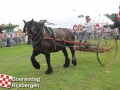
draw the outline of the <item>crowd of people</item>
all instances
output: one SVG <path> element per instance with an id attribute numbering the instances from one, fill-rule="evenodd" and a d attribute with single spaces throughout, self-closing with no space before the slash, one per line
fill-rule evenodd
<path id="1" fill-rule="evenodd" d="M 7 33 L 4 32 L 0 33 L 0 47 L 6 47 L 18 45 L 25 44 L 26 43 L 25 38 L 25 34 L 22 34 L 22 36 L 20 36 L 16 33 L 18 32 L 15 32 L 11 33 L 13 32 Z"/>

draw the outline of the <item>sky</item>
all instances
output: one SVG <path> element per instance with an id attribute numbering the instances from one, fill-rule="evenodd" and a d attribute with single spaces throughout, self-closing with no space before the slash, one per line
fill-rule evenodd
<path id="1" fill-rule="evenodd" d="M 37 21 L 41 20 L 42 19 L 50 19 L 67 18 L 74 18 L 78 16 L 78 15 L 82 15 L 87 16 L 85 15 L 94 16 L 103 15 L 108 13 L 109 14 L 114 13 L 118 13 L 118 9 L 120 2 L 120 0 L 0 0 L 0 24 L 6 24 L 10 23 L 15 24 L 20 24 L 22 22 L 23 24 L 23 20 L 29 21 L 33 19 Z"/>

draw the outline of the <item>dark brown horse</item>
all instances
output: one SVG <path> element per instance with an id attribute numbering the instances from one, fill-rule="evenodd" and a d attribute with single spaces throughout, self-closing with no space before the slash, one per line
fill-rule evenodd
<path id="1" fill-rule="evenodd" d="M 46 74 L 49 74 L 53 72 L 52 67 L 50 61 L 50 53 L 52 52 L 56 52 L 62 50 L 63 53 L 65 57 L 65 62 L 63 66 L 64 67 L 69 67 L 70 61 L 68 57 L 68 52 L 67 54 L 66 46 L 70 46 L 69 49 L 71 50 L 72 56 L 72 63 L 73 65 L 77 65 L 77 62 L 75 56 L 74 44 L 68 43 L 67 43 L 63 40 L 69 40 L 74 41 L 75 39 L 73 34 L 72 31 L 64 28 L 60 28 L 53 31 L 49 28 L 45 26 L 45 21 L 37 22 L 32 19 L 32 20 L 27 22 L 24 20 L 23 20 L 25 24 L 23 30 L 28 36 L 28 38 L 31 38 L 33 48 L 33 52 L 31 58 L 32 65 L 37 69 L 40 69 L 40 64 L 36 61 L 35 57 L 40 54 L 41 54 L 41 53 L 45 55 L 46 59 L 46 60 L 48 67 L 46 71 Z M 53 40 L 49 40 L 44 38 L 45 37 L 53 38 Z M 61 39 L 62 41 L 63 42 L 56 41 L 56 39 Z"/>

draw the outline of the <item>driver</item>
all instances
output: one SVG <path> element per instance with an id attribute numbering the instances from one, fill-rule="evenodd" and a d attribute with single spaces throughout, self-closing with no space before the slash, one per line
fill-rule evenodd
<path id="1" fill-rule="evenodd" d="M 85 19 L 86 19 L 86 23 L 83 25 L 79 24 L 80 27 L 83 27 L 83 31 L 79 32 L 78 34 L 78 38 L 81 43 L 83 39 L 83 35 L 85 35 L 85 41 L 83 42 L 87 42 L 88 38 L 89 40 L 90 33 L 91 35 L 94 31 L 93 30 L 93 25 L 91 20 L 89 16 L 86 16 Z"/>

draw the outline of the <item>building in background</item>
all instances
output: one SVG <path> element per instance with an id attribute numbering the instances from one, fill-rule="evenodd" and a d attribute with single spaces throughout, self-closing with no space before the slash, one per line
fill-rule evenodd
<path id="1" fill-rule="evenodd" d="M 14 32 L 14 28 L 18 27 L 20 25 L 13 25 L 10 23 L 8 24 L 4 24 L 0 25 L 0 27 L 1 29 L 6 31 L 6 33 L 8 33 L 12 32 L 13 33 Z"/>

